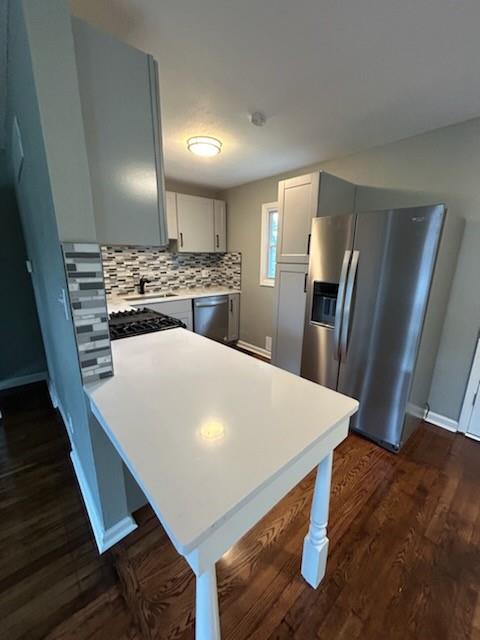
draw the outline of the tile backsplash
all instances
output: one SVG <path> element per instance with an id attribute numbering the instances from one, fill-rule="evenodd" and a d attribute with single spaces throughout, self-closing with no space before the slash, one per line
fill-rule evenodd
<path id="1" fill-rule="evenodd" d="M 108 314 L 106 304 L 104 279 L 99 245 L 92 243 L 63 243 L 62 247 L 69 292 L 70 304 L 82 377 L 84 383 L 92 382 L 113 375 L 113 367 L 108 324 Z"/>
<path id="2" fill-rule="evenodd" d="M 168 291 L 185 288 L 196 287 L 223 286 L 239 289 L 241 285 L 241 254 L 234 252 L 222 254 L 216 253 L 173 253 L 154 247 L 110 246 L 101 246 L 105 284 L 107 295 L 114 294 L 120 295 L 134 293 L 140 277 L 145 276 L 152 280 L 147 289 L 157 291 Z"/>

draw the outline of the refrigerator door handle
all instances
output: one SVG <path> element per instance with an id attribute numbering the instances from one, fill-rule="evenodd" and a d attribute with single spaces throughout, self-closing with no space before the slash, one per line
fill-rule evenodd
<path id="1" fill-rule="evenodd" d="M 340 346 L 341 324 L 343 310 L 348 269 L 350 262 L 352 252 L 350 250 L 346 250 L 343 259 L 339 283 L 335 315 L 334 336 L 334 358 L 338 361 L 340 357 Z"/>
<path id="2" fill-rule="evenodd" d="M 343 312 L 343 319 L 341 328 L 340 351 L 340 358 L 342 362 L 346 361 L 347 355 L 349 330 L 351 311 L 353 297 L 360 252 L 356 250 L 353 251 L 347 285 L 346 289 L 344 309 Z"/>

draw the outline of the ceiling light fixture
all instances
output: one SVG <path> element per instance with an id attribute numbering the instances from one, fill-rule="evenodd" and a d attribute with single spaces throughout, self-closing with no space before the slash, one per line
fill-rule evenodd
<path id="1" fill-rule="evenodd" d="M 222 146 L 222 142 L 214 137 L 206 136 L 197 136 L 187 139 L 187 146 L 190 151 L 195 154 L 204 157 L 211 157 L 220 153 Z"/>

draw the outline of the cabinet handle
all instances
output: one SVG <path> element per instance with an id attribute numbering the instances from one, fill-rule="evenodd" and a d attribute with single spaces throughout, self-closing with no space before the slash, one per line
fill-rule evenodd
<path id="1" fill-rule="evenodd" d="M 307 255 L 311 254 L 310 253 L 311 236 L 311 233 L 308 234 L 307 247 Z"/>
<path id="2" fill-rule="evenodd" d="M 183 234 L 184 233 L 180 232 L 180 246 L 183 247 Z"/>
<path id="3" fill-rule="evenodd" d="M 230 303 L 230 312 L 233 313 L 233 301 L 231 298 Z"/>
<path id="4" fill-rule="evenodd" d="M 219 248 L 219 234 L 216 234 L 216 248 Z"/>
<path id="5" fill-rule="evenodd" d="M 307 281 L 308 273 L 305 273 L 304 282 L 304 293 L 306 293 L 307 287 Z"/>

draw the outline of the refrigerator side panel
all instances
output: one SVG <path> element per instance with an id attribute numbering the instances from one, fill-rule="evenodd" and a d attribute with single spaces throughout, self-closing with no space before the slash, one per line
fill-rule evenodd
<path id="1" fill-rule="evenodd" d="M 357 217 L 353 250 L 358 260 L 355 283 L 349 278 L 352 293 L 350 317 L 344 319 L 344 355 L 340 368 L 338 390 L 360 400 L 359 411 L 351 422 L 352 428 L 393 450 L 398 450 L 402 441 L 402 435 L 427 305 L 428 298 L 444 216 L 444 206 L 434 206 L 361 213 Z"/>
<path id="2" fill-rule="evenodd" d="M 320 217 L 313 220 L 312 225 L 309 266 L 306 287 L 305 323 L 302 353 L 301 376 L 333 389 L 337 386 L 339 364 L 338 355 L 338 347 L 344 295 L 353 239 L 354 215 L 343 216 Z"/>
<path id="3" fill-rule="evenodd" d="M 447 212 L 446 216 L 430 291 L 425 319 L 409 402 L 411 418 L 407 422 L 403 440 L 407 439 L 419 422 L 416 418 L 425 416 L 425 409 L 429 396 L 435 366 L 452 285 L 464 232 L 465 223 L 464 219 Z"/>

